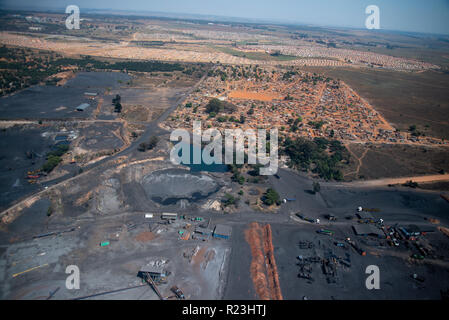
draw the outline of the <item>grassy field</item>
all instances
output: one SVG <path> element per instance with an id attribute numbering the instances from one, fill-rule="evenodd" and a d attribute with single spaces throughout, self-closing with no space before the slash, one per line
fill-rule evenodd
<path id="1" fill-rule="evenodd" d="M 414 73 L 364 69 L 330 68 L 309 67 L 304 70 L 325 74 L 330 77 L 341 79 L 347 83 L 369 102 L 395 127 L 401 130 L 407 130 L 412 125 L 416 125 L 418 130 L 427 135 L 445 139 L 449 139 L 449 74 L 433 71 L 428 71 L 420 73 Z"/>
<path id="2" fill-rule="evenodd" d="M 343 172 L 345 180 L 369 179 L 373 179 L 389 177 L 395 177 L 410 176 L 432 174 L 439 174 L 442 170 L 449 173 L 449 149 L 441 147 L 426 148 L 407 145 L 379 145 L 367 146 L 359 144 L 351 144 L 348 147 L 351 152 L 351 162 L 349 166 L 345 167 Z"/>

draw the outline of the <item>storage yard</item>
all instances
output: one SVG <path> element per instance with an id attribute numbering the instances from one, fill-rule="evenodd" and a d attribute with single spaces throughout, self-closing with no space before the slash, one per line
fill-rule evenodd
<path id="1" fill-rule="evenodd" d="M 337 187 L 336 183 L 323 184 L 322 191 L 314 195 L 307 192 L 311 183 L 307 178 L 285 170 L 279 172 L 279 178 L 269 178 L 282 195 L 296 200 L 282 204 L 277 211 L 271 213 L 244 209 L 229 214 L 203 209 L 203 204 L 221 197 L 221 190 L 230 187 L 229 182 L 222 181 L 220 190 L 201 199 L 183 199 L 164 205 L 148 199 L 137 181 L 145 181 L 145 171 L 152 172 L 167 165 L 163 161 L 155 160 L 123 166 L 119 175 L 110 169 L 103 172 L 95 182 L 80 174 L 72 183 L 83 187 L 64 187 L 70 192 L 62 198 L 54 187 L 27 208 L 10 216 L 10 222 L 2 224 L 1 238 L 2 262 L 2 298 L 45 299 L 58 288 L 51 299 L 178 299 L 171 289 L 175 285 L 187 299 L 359 299 L 417 299 L 440 298 L 440 291 L 448 288 L 448 238 L 439 228 L 449 224 L 446 214 L 449 203 L 434 192 L 407 190 L 402 187 L 364 190 Z M 73 264 L 81 269 L 81 287 L 78 291 L 65 289 L 65 267 Z M 365 286 L 365 268 L 372 263 L 380 268 L 380 290 L 367 290 Z M 138 273 L 151 267 L 162 270 L 150 280 Z M 116 193 L 120 185 L 126 185 L 127 193 Z M 422 282 L 412 278 L 413 273 L 426 279 Z M 48 215 L 48 207 L 53 207 L 53 214 Z"/>

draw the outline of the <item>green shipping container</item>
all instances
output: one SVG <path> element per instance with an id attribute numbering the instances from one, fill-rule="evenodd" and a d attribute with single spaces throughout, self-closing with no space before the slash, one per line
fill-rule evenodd
<path id="1" fill-rule="evenodd" d="M 101 247 L 106 246 L 107 246 L 111 243 L 108 241 L 104 241 L 106 242 L 101 242 L 100 245 Z"/>

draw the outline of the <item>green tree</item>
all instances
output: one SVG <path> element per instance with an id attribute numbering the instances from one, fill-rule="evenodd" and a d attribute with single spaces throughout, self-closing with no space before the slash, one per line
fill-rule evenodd
<path id="1" fill-rule="evenodd" d="M 234 205 L 236 202 L 236 200 L 234 196 L 228 193 L 226 193 L 224 198 L 222 200 L 223 205 L 226 207 L 230 205 Z"/>
<path id="2" fill-rule="evenodd" d="M 42 170 L 48 173 L 52 171 L 62 160 L 59 156 L 51 155 L 50 155 L 47 160 L 42 167 Z"/>
<path id="3" fill-rule="evenodd" d="M 216 98 L 212 98 L 206 106 L 206 112 L 210 114 L 210 113 L 214 112 L 215 114 L 220 112 L 221 108 L 222 110 L 222 105 L 221 101 Z"/>
<path id="4" fill-rule="evenodd" d="M 262 198 L 263 203 L 267 205 L 271 205 L 275 204 L 280 205 L 280 198 L 279 194 L 274 190 L 275 189 L 269 188 L 265 193 Z"/>

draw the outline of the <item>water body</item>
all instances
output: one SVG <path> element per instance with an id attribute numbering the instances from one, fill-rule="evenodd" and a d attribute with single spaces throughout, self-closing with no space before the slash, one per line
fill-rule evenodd
<path id="1" fill-rule="evenodd" d="M 201 155 L 204 148 L 202 148 L 196 145 L 190 144 L 190 163 L 184 163 L 182 162 L 180 163 L 190 168 L 191 172 L 199 172 L 203 171 L 208 172 L 225 172 L 229 171 L 229 168 L 227 164 L 208 164 L 204 163 L 203 159 L 201 157 L 201 163 L 199 164 L 193 164 L 193 156 L 194 152 L 199 152 L 201 149 Z M 178 155 L 182 156 L 182 150 L 180 150 Z M 223 159 L 224 161 L 224 156 Z"/>

